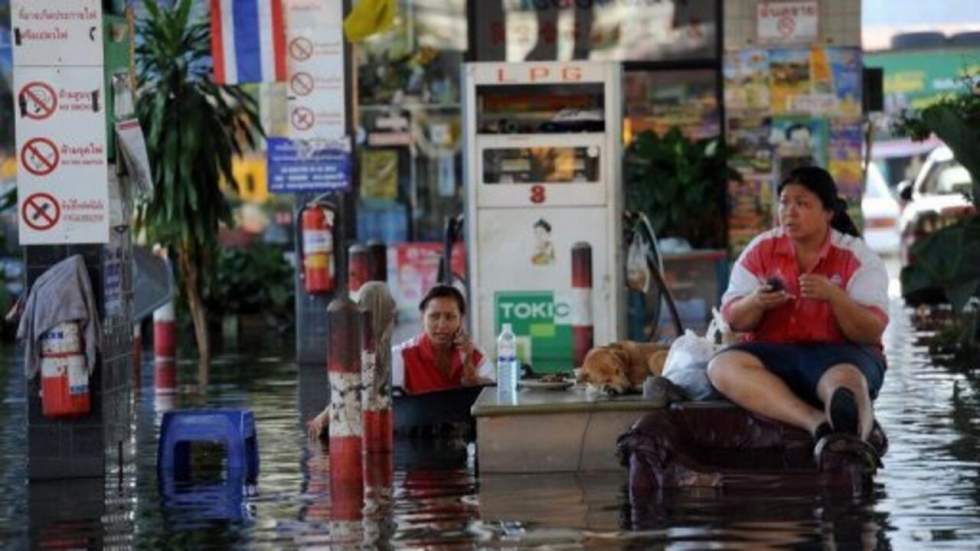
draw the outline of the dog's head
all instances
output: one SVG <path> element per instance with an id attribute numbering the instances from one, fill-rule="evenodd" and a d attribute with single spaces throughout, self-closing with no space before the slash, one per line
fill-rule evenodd
<path id="1" fill-rule="evenodd" d="M 592 385 L 607 392 L 615 394 L 622 394 L 632 389 L 632 385 L 627 376 L 627 367 L 629 363 L 629 357 L 625 350 L 613 346 L 595 348 L 589 351 L 584 360 L 580 378 L 580 382 Z"/>

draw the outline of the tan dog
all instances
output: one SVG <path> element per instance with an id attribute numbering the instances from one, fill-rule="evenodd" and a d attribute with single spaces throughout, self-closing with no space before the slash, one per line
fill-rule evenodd
<path id="1" fill-rule="evenodd" d="M 620 394 L 632 391 L 640 391 L 644 380 L 651 375 L 661 375 L 669 347 L 663 345 L 630 341 L 622 341 L 594 348 L 587 353 L 579 376 L 579 381 L 602 389 L 611 393 Z"/>

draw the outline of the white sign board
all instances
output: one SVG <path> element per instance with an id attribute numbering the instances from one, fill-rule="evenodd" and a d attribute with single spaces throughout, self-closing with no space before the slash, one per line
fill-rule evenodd
<path id="1" fill-rule="evenodd" d="M 346 121 L 343 23 L 343 5 L 341 0 L 285 0 L 286 21 L 288 137 L 294 139 L 338 139 L 346 135 Z"/>
<path id="2" fill-rule="evenodd" d="M 35 66 L 54 65 L 103 66 L 102 17 L 101 0 L 11 0 L 11 39 L 14 50 L 14 64 Z"/>
<path id="3" fill-rule="evenodd" d="M 760 1 L 757 5 L 757 39 L 760 44 L 797 44 L 813 42 L 818 38 L 818 29 L 819 9 L 817 0 L 805 0 L 803 1 L 779 2 Z"/>
<path id="4" fill-rule="evenodd" d="M 82 243 L 106 243 L 109 238 L 109 214 L 107 144 L 105 121 L 106 98 L 102 62 L 101 2 L 95 0 L 13 0 L 11 8 L 16 35 L 19 28 L 20 40 L 13 43 L 15 131 L 18 163 L 18 211 L 20 244 L 27 245 Z M 95 27 L 93 41 L 81 23 Z"/>

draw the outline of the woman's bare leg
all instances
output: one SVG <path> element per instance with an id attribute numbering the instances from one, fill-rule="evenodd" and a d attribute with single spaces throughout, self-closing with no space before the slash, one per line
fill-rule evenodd
<path id="1" fill-rule="evenodd" d="M 860 434 L 862 439 L 866 440 L 871 431 L 874 419 L 872 405 L 866 380 L 858 368 L 851 364 L 837 364 L 828 369 L 820 379 L 817 388 L 818 395 L 825 406 L 825 413 L 828 419 L 830 418 L 830 406 L 831 398 L 837 389 L 843 387 L 851 391 L 855 398 L 858 412 Z"/>
<path id="2" fill-rule="evenodd" d="M 821 423 L 825 422 L 827 418 L 824 413 L 800 399 L 779 377 L 767 370 L 757 357 L 749 353 L 736 350 L 730 350 L 719 354 L 712 359 L 708 368 L 708 376 L 715 388 L 733 402 L 750 411 L 806 430 L 813 434 Z"/>

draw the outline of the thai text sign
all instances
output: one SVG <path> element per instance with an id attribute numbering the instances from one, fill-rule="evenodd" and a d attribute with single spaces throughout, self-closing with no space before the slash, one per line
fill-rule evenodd
<path id="1" fill-rule="evenodd" d="M 104 243 L 108 241 L 109 215 L 107 143 L 105 120 L 106 97 L 104 88 L 102 18 L 101 2 L 97 0 L 14 0 L 11 4 L 13 36 L 15 134 L 18 163 L 18 211 L 20 244 L 26 245 L 81 243 Z"/>
<path id="2" fill-rule="evenodd" d="M 808 43 L 818 39 L 818 2 L 814 0 L 805 1 L 777 2 L 760 1 L 757 6 L 757 37 L 759 42 L 765 44 L 791 44 Z"/>

